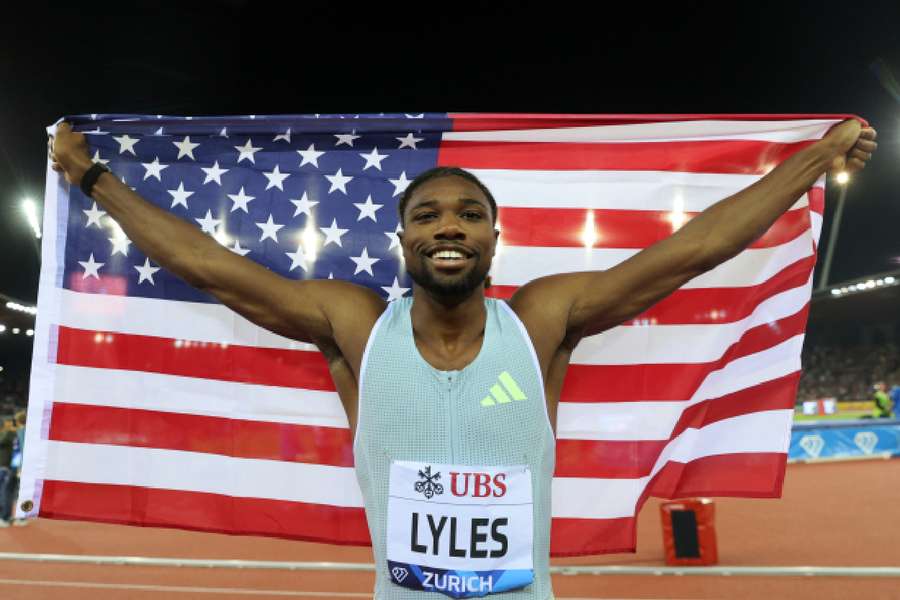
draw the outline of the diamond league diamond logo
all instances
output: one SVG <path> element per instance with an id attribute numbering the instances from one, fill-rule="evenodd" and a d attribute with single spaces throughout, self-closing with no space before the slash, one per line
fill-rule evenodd
<path id="1" fill-rule="evenodd" d="M 812 434 L 808 435 L 804 435 L 799 442 L 800 447 L 810 456 L 813 458 L 818 458 L 825 444 L 824 440 L 819 434 Z"/>
<path id="2" fill-rule="evenodd" d="M 402 583 L 405 578 L 407 577 L 408 573 L 407 569 L 399 566 L 396 566 L 391 569 L 391 572 L 395 579 L 398 583 Z"/>
<path id="3" fill-rule="evenodd" d="M 871 431 L 860 431 L 854 435 L 854 444 L 866 455 L 872 454 L 873 451 L 878 442 L 878 437 L 876 433 Z"/>

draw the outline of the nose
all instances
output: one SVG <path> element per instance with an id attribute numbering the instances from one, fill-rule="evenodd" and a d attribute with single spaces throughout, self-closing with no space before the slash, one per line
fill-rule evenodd
<path id="1" fill-rule="evenodd" d="M 443 215 L 437 229 L 434 234 L 435 239 L 452 239 L 456 240 L 465 238 L 465 233 L 458 218 L 454 215 Z"/>

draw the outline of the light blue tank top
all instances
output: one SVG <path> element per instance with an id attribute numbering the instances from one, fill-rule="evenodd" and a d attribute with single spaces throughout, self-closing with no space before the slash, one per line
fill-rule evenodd
<path id="1" fill-rule="evenodd" d="M 482 347 L 476 358 L 460 371 L 443 371 L 434 368 L 422 357 L 415 344 L 411 319 L 412 297 L 393 301 L 372 329 L 363 358 L 359 384 L 359 415 L 354 447 L 356 473 L 363 494 L 374 553 L 376 573 L 376 600 L 441 599 L 443 594 L 410 590 L 392 583 L 386 559 L 386 519 L 391 461 L 424 461 L 448 464 L 493 466 L 528 465 L 532 478 L 534 535 L 533 542 L 534 583 L 525 587 L 496 596 L 505 600 L 552 598 L 549 563 L 551 481 L 555 463 L 555 441 L 547 413 L 542 377 L 534 348 L 523 324 L 504 301 L 485 299 L 487 317 Z"/>

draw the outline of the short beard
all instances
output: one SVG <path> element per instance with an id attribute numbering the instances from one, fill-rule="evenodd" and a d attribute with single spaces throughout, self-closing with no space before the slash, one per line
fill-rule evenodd
<path id="1" fill-rule="evenodd" d="M 489 269 L 482 270 L 476 267 L 467 273 L 463 278 L 448 282 L 441 282 L 435 279 L 428 267 L 424 265 L 420 272 L 415 272 L 410 269 L 406 269 L 412 280 L 432 296 L 440 299 L 453 300 L 461 300 L 468 297 L 485 282 Z"/>

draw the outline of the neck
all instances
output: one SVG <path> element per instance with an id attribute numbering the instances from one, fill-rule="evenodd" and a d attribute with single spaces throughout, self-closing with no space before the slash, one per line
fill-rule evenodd
<path id="1" fill-rule="evenodd" d="M 483 334 L 486 321 L 484 287 L 480 286 L 465 298 L 435 296 L 414 283 L 411 313 L 412 324 L 417 337 L 446 346 L 456 346 L 460 341 L 464 343 L 479 337 Z"/>

